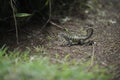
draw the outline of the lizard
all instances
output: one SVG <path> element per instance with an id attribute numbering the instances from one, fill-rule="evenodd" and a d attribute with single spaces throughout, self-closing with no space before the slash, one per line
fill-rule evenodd
<path id="1" fill-rule="evenodd" d="M 91 45 L 95 42 L 89 40 L 90 41 L 85 41 L 87 40 L 93 35 L 93 28 L 89 28 L 85 31 L 88 33 L 84 36 L 78 36 L 74 35 L 76 36 L 71 36 L 70 34 L 64 33 L 59 33 L 59 37 L 60 36 L 65 39 L 66 42 L 67 40 L 67 44 L 65 45 L 71 46 L 76 44 L 79 45 L 77 44 L 81 45 L 88 44 L 86 45 Z"/>

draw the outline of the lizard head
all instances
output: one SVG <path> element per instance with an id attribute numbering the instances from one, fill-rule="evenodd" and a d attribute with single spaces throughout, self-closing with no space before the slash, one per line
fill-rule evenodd
<path id="1" fill-rule="evenodd" d="M 58 35 L 58 36 L 62 36 L 62 37 L 66 36 L 66 34 L 62 32 L 61 31 Z"/>

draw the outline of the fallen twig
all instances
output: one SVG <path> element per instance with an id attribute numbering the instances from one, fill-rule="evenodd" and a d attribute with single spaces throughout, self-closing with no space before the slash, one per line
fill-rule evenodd
<path id="1" fill-rule="evenodd" d="M 50 21 L 51 24 L 63 30 L 64 30 L 66 29 L 61 26 L 57 24 L 52 21 Z"/>
<path id="2" fill-rule="evenodd" d="M 94 65 L 95 53 L 95 48 L 96 42 L 94 42 L 93 47 L 93 49 L 91 59 L 90 65 L 88 69 L 88 71 L 90 71 Z"/>

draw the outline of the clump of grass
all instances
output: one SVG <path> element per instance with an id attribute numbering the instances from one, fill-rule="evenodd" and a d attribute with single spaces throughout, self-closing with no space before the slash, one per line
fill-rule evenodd
<path id="1" fill-rule="evenodd" d="M 89 63 L 85 63 L 81 64 L 81 62 L 69 61 L 67 61 L 63 59 L 64 63 L 51 63 L 50 59 L 49 57 L 35 56 L 28 56 L 28 54 L 26 55 L 27 52 L 17 53 L 17 57 L 16 54 L 14 52 L 9 55 L 2 56 L 1 54 L 5 54 L 7 49 L 5 47 L 4 49 L 0 49 L 0 79 L 3 80 L 107 80 L 111 77 L 109 75 L 105 74 L 106 70 L 104 69 L 99 69 L 101 68 L 97 65 L 93 67 L 90 71 L 87 70 L 88 64 Z M 13 55 L 13 59 L 12 57 Z"/>

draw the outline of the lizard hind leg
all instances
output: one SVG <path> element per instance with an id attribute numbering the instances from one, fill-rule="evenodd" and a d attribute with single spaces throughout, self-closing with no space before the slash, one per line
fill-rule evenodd
<path id="1" fill-rule="evenodd" d="M 87 41 L 85 45 L 88 46 L 92 46 L 95 42 L 91 40 L 90 40 L 88 41 Z"/>
<path id="2" fill-rule="evenodd" d="M 78 44 L 80 45 L 84 45 L 85 43 L 85 41 L 81 39 L 82 40 L 79 40 Z"/>

